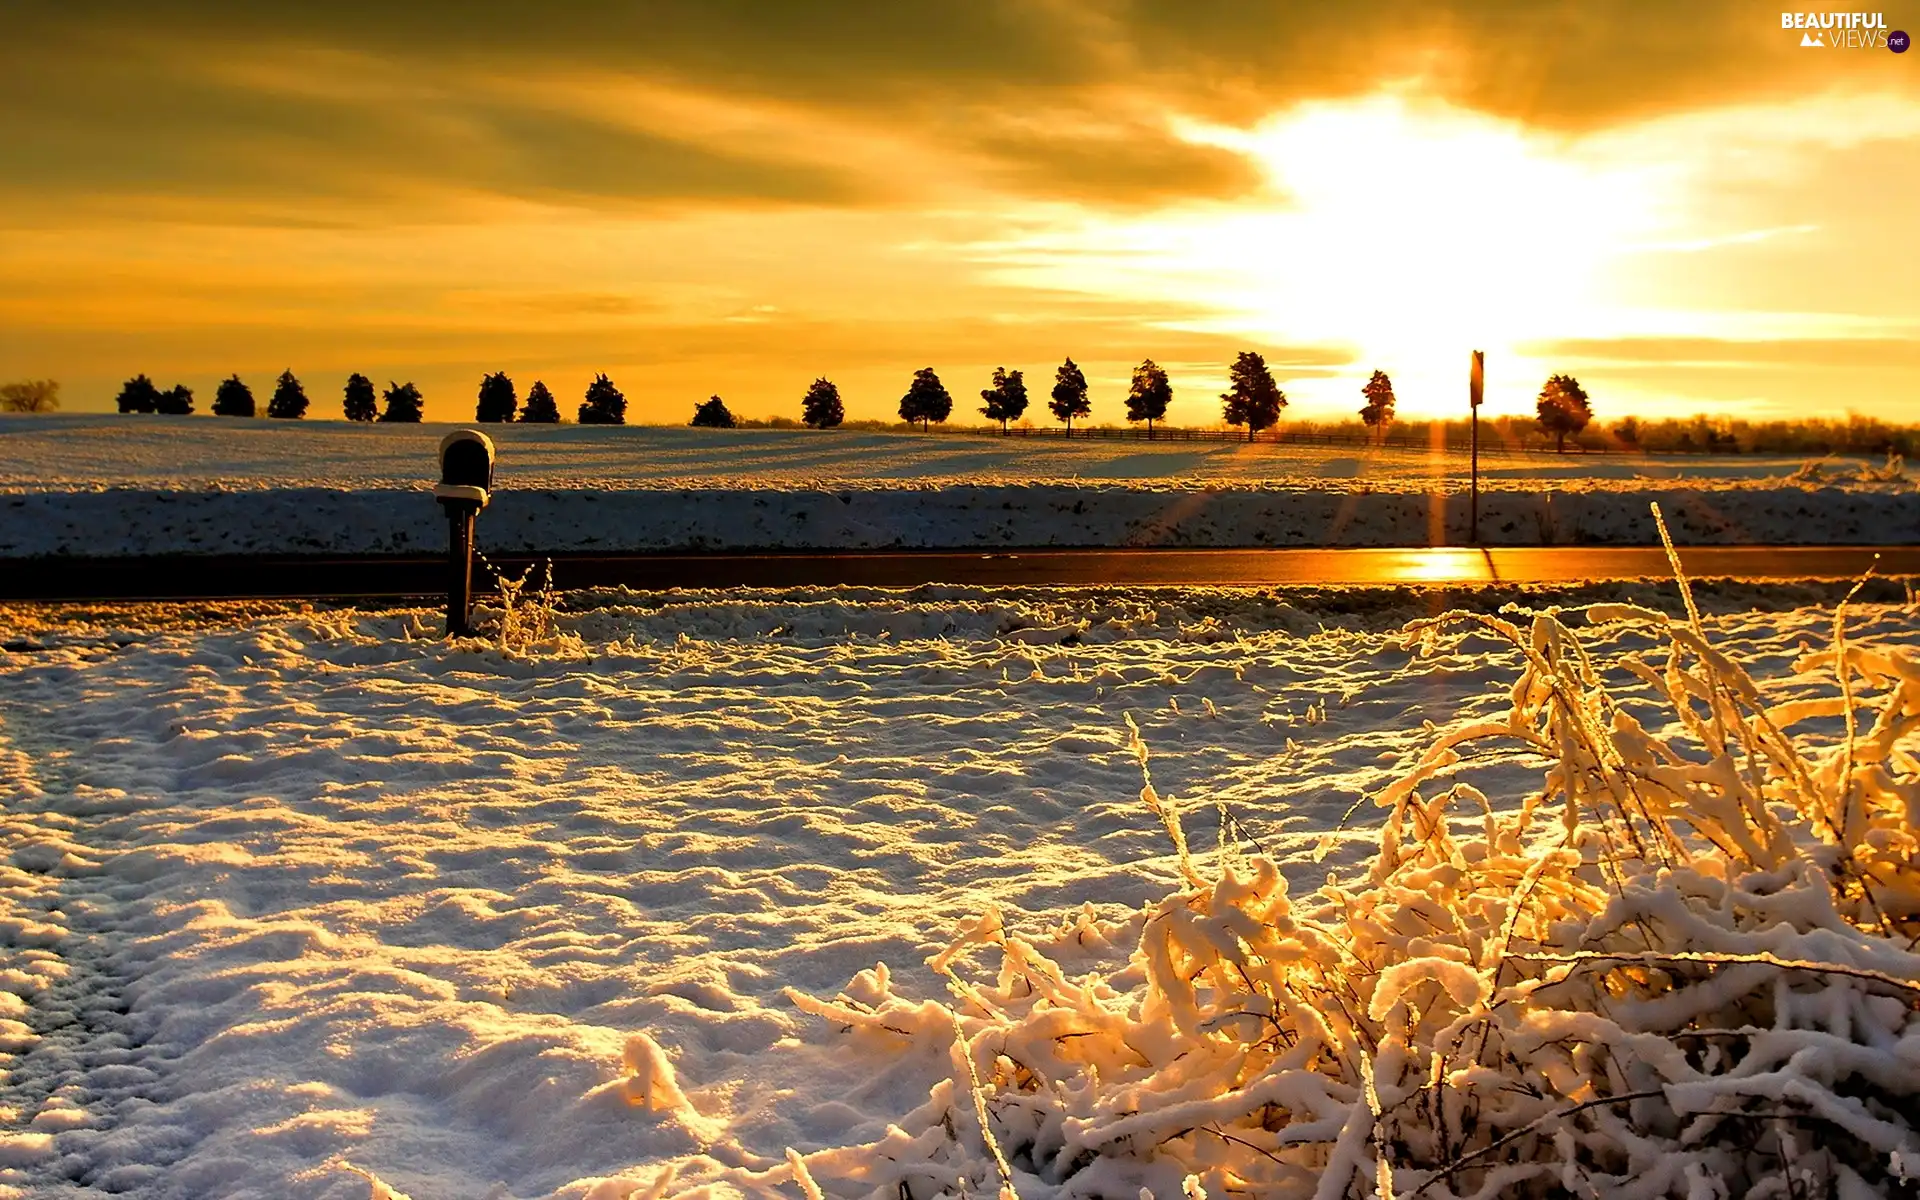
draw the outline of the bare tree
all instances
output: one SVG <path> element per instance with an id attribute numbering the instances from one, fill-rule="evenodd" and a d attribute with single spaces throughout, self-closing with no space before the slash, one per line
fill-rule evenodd
<path id="1" fill-rule="evenodd" d="M 0 385 L 0 411 L 19 413 L 42 413 L 54 411 L 59 407 L 58 382 L 50 379 L 38 380 L 27 380 Z"/>

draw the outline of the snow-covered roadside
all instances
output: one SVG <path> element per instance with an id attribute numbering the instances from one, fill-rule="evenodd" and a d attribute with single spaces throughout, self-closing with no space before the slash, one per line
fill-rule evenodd
<path id="1" fill-rule="evenodd" d="M 1216 799 L 1270 852 L 1312 878 L 1311 847 L 1356 799 L 1407 766 L 1438 724 L 1495 711 L 1514 670 L 1492 643 L 1469 642 L 1424 663 L 1386 637 L 1264 598 L 1200 591 L 992 596 L 962 588 L 910 593 L 693 594 L 594 609 L 567 620 L 578 641 L 522 655 L 408 637 L 422 616 L 323 612 L 263 616 L 223 629 L 169 628 L 163 620 L 23 629 L 0 674 L 9 738 L 7 904 L 44 915 L 52 879 L 64 909 L 114 927 L 140 1061 L 109 1064 L 152 1073 L 143 1096 L 115 1092 L 112 1072 L 18 1116 L 50 1138 L 15 1144 L 0 1183 L 38 1197 L 112 1186 L 149 1196 L 366 1196 L 352 1161 L 415 1196 L 626 1196 L 678 1166 L 680 1188 L 779 1162 L 783 1153 L 877 1139 L 951 1073 L 944 1053 L 876 1058 L 786 1003 L 783 986 L 828 996 L 882 960 L 904 994 L 945 995 L 921 960 L 988 903 L 1071 967 L 1125 955 L 1144 905 L 1172 888 L 1177 872 L 1125 741 L 1129 714 L 1152 749 L 1155 786 L 1187 799 L 1196 848 L 1209 851 Z M 1830 612 L 1719 617 L 1729 647 L 1758 677 L 1780 679 L 1803 643 L 1823 641 Z M 8 1096 L 37 1096 L 72 1059 L 40 1045 L 12 1061 Z M 1856 636 L 1910 647 L 1919 641 L 1908 610 L 1882 607 L 1855 619 Z M 1500 758 L 1474 775 L 1496 797 L 1537 784 L 1539 769 Z M 658 1072 L 657 1044 L 689 1100 L 679 1106 Z M 54 931 L 54 965 L 78 958 Z"/>
<path id="2" fill-rule="evenodd" d="M 1174 547 L 1466 545 L 1469 507 L 1466 494 L 1264 487 L 955 484 L 938 488 L 860 487 L 829 491 L 712 489 L 500 490 L 479 523 L 480 544 L 499 553 L 679 550 L 1170 546 Z M 0 558 L 64 555 L 266 554 L 431 552 L 445 545 L 444 517 L 424 490 L 352 491 L 288 488 L 229 491 L 52 490 L 0 496 Z M 1657 500 L 1680 544 L 1910 544 L 1920 539 L 1920 494 L 1783 486 L 1715 491 L 1686 487 L 1560 492 L 1502 490 L 1480 496 L 1480 540 L 1489 545 L 1658 544 L 1649 505 Z"/>
<path id="3" fill-rule="evenodd" d="M 502 552 L 1017 546 L 1417 546 L 1465 543 L 1468 518 L 1464 457 L 1356 447 L 1005 439 L 981 436 L 595 427 L 494 427 L 500 451 L 495 502 L 480 522 L 481 543 Z M 445 543 L 441 515 L 425 493 L 442 427 L 358 427 L 339 422 L 155 421 L 88 414 L 0 418 L 0 558 L 64 555 L 391 553 L 435 550 Z M 1489 452 L 1482 461 L 1480 535 L 1487 544 L 1656 544 L 1648 505 L 1657 499 L 1682 543 L 1899 544 L 1920 539 L 1920 496 L 1900 465 L 1729 457 L 1553 456 Z"/>

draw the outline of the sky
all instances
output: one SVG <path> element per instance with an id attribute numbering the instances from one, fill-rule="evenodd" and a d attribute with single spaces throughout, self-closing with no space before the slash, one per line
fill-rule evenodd
<path id="1" fill-rule="evenodd" d="M 483 373 L 546 381 L 570 419 L 596 371 L 614 378 L 635 422 L 682 423 L 713 393 L 742 417 L 795 416 L 813 378 L 835 380 L 851 418 L 892 419 L 916 368 L 933 366 L 970 422 L 996 365 L 1026 372 L 1035 424 L 1063 357 L 1086 369 L 1097 423 L 1121 423 L 1131 369 L 1149 357 L 1170 371 L 1175 424 L 1212 425 L 1235 353 L 1262 352 L 1301 419 L 1352 417 L 1372 369 L 1389 371 L 1406 415 L 1464 414 L 1469 350 L 1487 350 L 1489 413 L 1527 412 L 1549 372 L 1577 374 L 1599 415 L 1793 417 L 1857 412 L 1920 422 L 1920 52 L 1891 53 L 1886 32 L 1920 29 L 1920 0 L 1807 46 L 1774 6 L 1729 2 L 1258 3 L 1253 0 L 704 0 L 503 5 L 457 0 L 256 4 L 238 0 L 3 0 L 0 30 L 0 379 L 57 378 L 67 411 L 105 410 L 134 373 L 194 387 L 203 413 L 220 378 L 238 372 L 263 401 L 283 368 L 304 380 L 316 417 L 337 417 L 347 374 L 418 384 L 430 420 L 467 420 Z"/>

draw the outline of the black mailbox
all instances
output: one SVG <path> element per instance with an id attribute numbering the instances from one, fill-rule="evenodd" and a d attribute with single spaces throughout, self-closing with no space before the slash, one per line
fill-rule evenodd
<path id="1" fill-rule="evenodd" d="M 471 635 L 473 534 L 476 514 L 490 501 L 495 454 L 491 439 L 478 431 L 461 429 L 446 435 L 439 447 L 441 478 L 434 490 L 435 498 L 445 509 L 449 523 L 448 636 Z"/>

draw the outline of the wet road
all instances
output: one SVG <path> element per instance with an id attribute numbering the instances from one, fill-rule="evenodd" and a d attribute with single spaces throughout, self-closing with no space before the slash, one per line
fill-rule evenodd
<path id="1" fill-rule="evenodd" d="M 790 552 L 743 554 L 554 555 L 555 582 L 561 589 L 623 585 L 637 590 L 851 585 L 901 587 L 932 583 L 984 586 L 1313 586 L 1470 585 L 1498 582 L 1561 583 L 1671 575 L 1665 553 L 1657 547 L 1531 547 L 1486 549 L 1086 549 L 1082 550 Z M 412 557 L 238 557 L 0 560 L 0 600 L 230 599 L 444 596 L 448 569 L 442 558 Z M 1689 577 L 1734 577 L 1756 580 L 1857 577 L 1871 568 L 1879 575 L 1920 575 L 1920 547 L 1742 547 L 1682 547 L 1681 559 Z M 500 556 L 499 567 L 515 574 L 530 561 L 526 556 Z M 490 576 L 476 566 L 475 590 L 490 591 Z"/>

